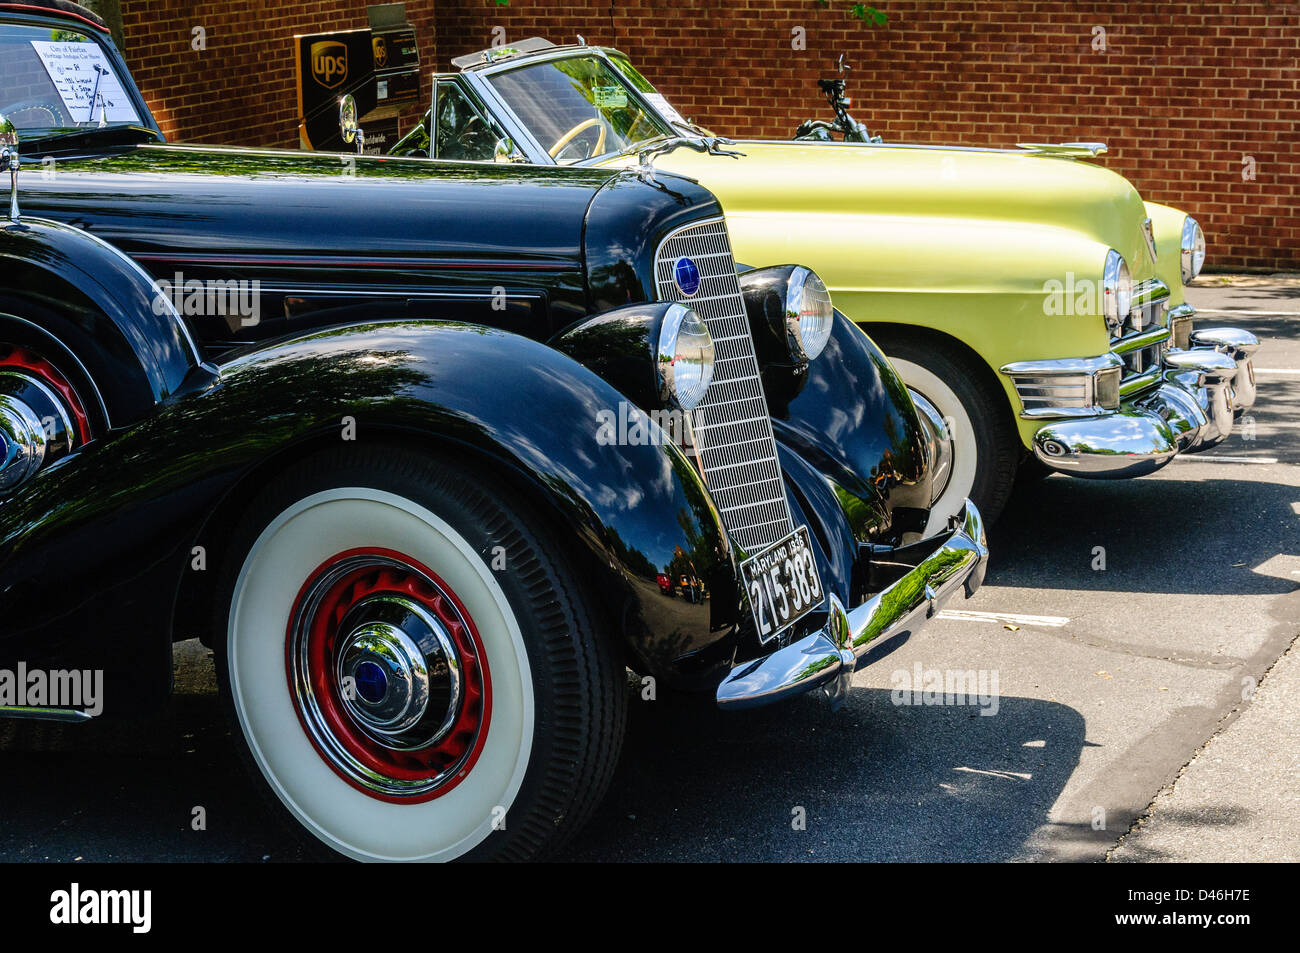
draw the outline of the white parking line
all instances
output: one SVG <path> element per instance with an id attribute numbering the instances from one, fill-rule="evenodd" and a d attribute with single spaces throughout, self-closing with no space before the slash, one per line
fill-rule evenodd
<path id="1" fill-rule="evenodd" d="M 1064 627 L 1070 620 L 1065 617 L 1041 616 L 945 609 L 940 611 L 937 617 L 943 619 L 995 623 L 1010 623 L 1022 625 L 1055 628 Z"/>
<path id="2" fill-rule="evenodd" d="M 1300 375 L 1300 369 L 1278 368 L 1257 368 L 1255 370 L 1256 375 L 1274 375 L 1279 376 L 1286 375 L 1291 376 Z"/>
<path id="3" fill-rule="evenodd" d="M 1173 457 L 1174 462 L 1209 462 L 1218 463 L 1268 465 L 1277 464 L 1280 459 L 1273 457 L 1257 457 L 1222 455 L 1211 455 L 1201 454 L 1181 455 Z"/>

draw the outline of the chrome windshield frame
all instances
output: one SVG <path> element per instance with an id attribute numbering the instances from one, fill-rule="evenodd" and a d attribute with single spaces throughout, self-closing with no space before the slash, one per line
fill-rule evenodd
<path id="1" fill-rule="evenodd" d="M 612 61 L 606 48 L 595 46 L 563 46 L 536 53 L 531 53 L 467 67 L 458 73 L 443 73 L 436 76 L 435 81 L 463 80 L 485 105 L 494 120 L 509 132 L 517 147 L 525 153 L 530 163 L 545 165 L 559 165 L 536 138 L 529 127 L 497 92 L 490 81 L 495 75 L 559 60 L 595 57 L 605 64 L 641 110 L 670 130 L 661 137 L 653 137 L 633 145 L 641 146 L 658 138 L 670 138 L 677 134 L 675 125 L 647 100 Z M 607 161 L 614 157 L 635 155 L 637 150 L 629 148 L 619 152 L 604 153 L 572 164 L 578 166 Z"/>

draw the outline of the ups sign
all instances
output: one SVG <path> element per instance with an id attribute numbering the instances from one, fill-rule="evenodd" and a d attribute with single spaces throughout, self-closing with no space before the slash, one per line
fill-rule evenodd
<path id="1" fill-rule="evenodd" d="M 322 41 L 311 44 L 310 53 L 312 75 L 316 82 L 327 89 L 333 89 L 343 84 L 348 78 L 348 48 L 344 43 L 333 41 Z"/>

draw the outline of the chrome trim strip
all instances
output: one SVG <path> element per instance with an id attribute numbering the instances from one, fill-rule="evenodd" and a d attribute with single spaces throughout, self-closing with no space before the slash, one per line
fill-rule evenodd
<path id="1" fill-rule="evenodd" d="M 1115 341 L 1112 346 L 1112 353 L 1122 355 L 1163 343 L 1169 340 L 1171 336 L 1169 328 L 1161 326 L 1157 326 L 1148 330 L 1136 332 Z"/>
<path id="2" fill-rule="evenodd" d="M 1152 218 L 1147 217 L 1142 224 L 1142 229 L 1147 245 L 1153 263 L 1158 261 L 1158 255 L 1156 243 L 1154 235 Z"/>
<path id="3" fill-rule="evenodd" d="M 1121 400 L 1131 397 L 1159 384 L 1163 379 L 1163 370 L 1161 365 L 1157 364 L 1138 374 L 1130 376 L 1122 381 L 1120 385 L 1120 394 Z"/>
<path id="4" fill-rule="evenodd" d="M 1089 374 L 1112 367 L 1122 367 L 1122 362 L 1112 354 L 1108 354 L 1087 358 L 1059 359 L 1015 362 L 1004 365 L 1000 368 L 1001 372 L 1010 376 L 1026 375 L 1043 376 L 1059 376 Z"/>
<path id="5" fill-rule="evenodd" d="M 1026 151 L 1030 154 L 1053 158 L 1093 158 L 1108 153 L 1108 147 L 1105 143 L 1097 142 L 1066 142 L 1064 143 L 1017 143 L 1018 149 Z"/>
<path id="6" fill-rule="evenodd" d="M 84 711 L 73 709 L 50 708 L 23 706 L 0 706 L 0 719 L 32 720 L 49 721 L 68 723 L 85 723 L 93 720 L 93 716 Z"/>

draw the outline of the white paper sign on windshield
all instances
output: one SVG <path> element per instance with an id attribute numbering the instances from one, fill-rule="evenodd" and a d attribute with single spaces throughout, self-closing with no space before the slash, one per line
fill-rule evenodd
<path id="1" fill-rule="evenodd" d="M 675 110 L 661 94 L 657 93 L 644 93 L 643 95 L 655 109 L 659 111 L 662 116 L 672 122 L 688 125 L 687 121 Z"/>
<path id="2" fill-rule="evenodd" d="M 118 80 L 103 50 L 96 43 L 31 41 L 61 99 L 65 109 L 76 123 L 98 122 L 103 111 L 108 123 L 140 123 L 140 117 Z M 95 94 L 98 78 L 98 95 L 92 111 L 92 98 Z"/>

